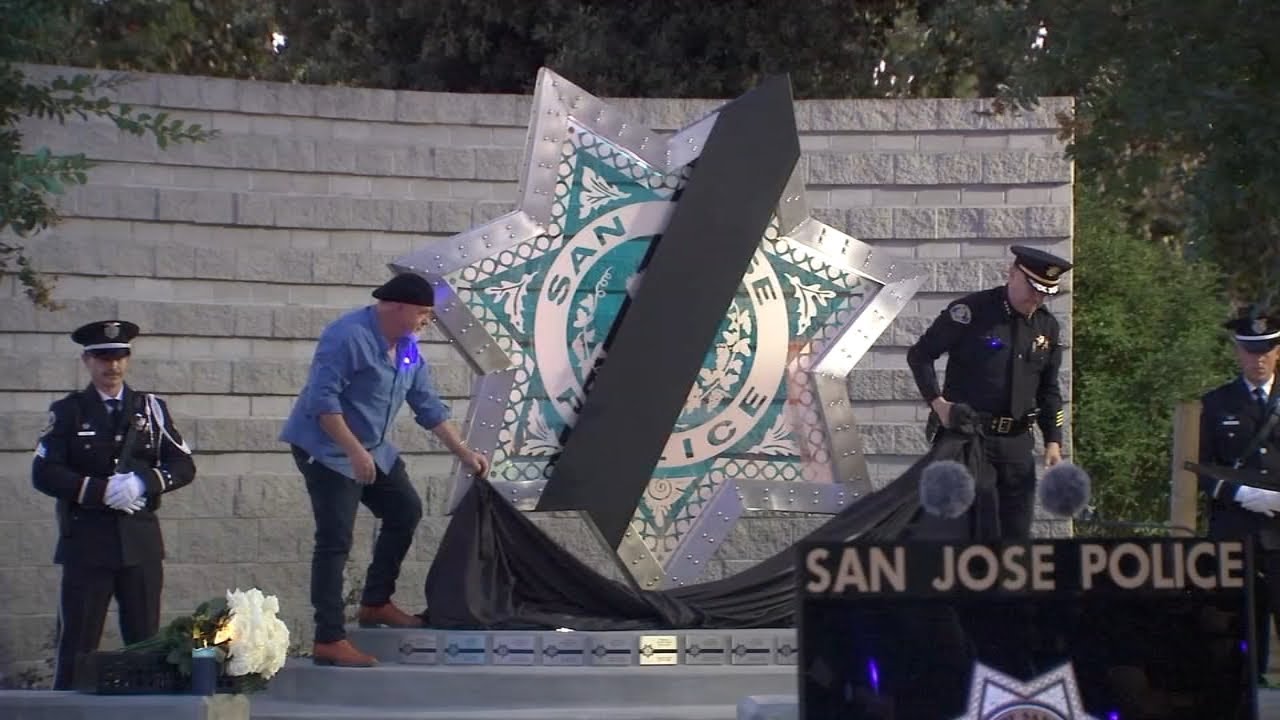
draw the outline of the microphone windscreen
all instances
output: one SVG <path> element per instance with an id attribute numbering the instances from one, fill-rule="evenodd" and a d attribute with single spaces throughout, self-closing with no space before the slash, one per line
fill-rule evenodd
<path id="1" fill-rule="evenodd" d="M 1090 499 L 1091 491 L 1091 478 L 1082 468 L 1070 462 L 1060 462 L 1047 470 L 1039 482 L 1037 490 L 1039 501 L 1046 511 L 1052 514 L 1065 517 L 1074 516 L 1086 507 Z"/>
<path id="2" fill-rule="evenodd" d="M 951 460 L 942 460 L 931 463 L 922 471 L 919 483 L 920 489 L 920 506 L 931 515 L 950 519 L 959 517 L 969 509 L 975 499 L 975 481 L 966 467 L 961 463 Z"/>

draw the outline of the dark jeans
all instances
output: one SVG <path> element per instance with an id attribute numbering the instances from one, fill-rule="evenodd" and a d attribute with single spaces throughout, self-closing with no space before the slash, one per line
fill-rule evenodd
<path id="1" fill-rule="evenodd" d="M 363 503 L 381 523 L 366 576 L 361 598 L 362 605 L 386 604 L 394 593 L 396 581 L 422 514 L 421 500 L 409 482 L 403 461 L 398 459 L 388 474 L 379 470 L 373 484 L 363 485 L 317 462 L 311 462 L 309 454 L 293 446 L 294 459 L 306 482 L 315 520 L 315 544 L 312 561 L 311 594 L 315 624 L 314 643 L 334 642 L 345 638 L 343 570 L 352 546 L 354 523 L 359 504 Z"/>
<path id="2" fill-rule="evenodd" d="M 117 603 L 119 625 L 124 644 L 131 644 L 153 637 L 159 630 L 163 567 L 159 559 L 140 565 L 121 568 L 113 568 L 68 564 L 63 567 L 62 573 L 57 630 L 57 657 L 54 682 L 54 690 L 74 690 L 76 658 L 80 655 L 95 652 L 99 646 L 109 606 L 113 596 Z"/>

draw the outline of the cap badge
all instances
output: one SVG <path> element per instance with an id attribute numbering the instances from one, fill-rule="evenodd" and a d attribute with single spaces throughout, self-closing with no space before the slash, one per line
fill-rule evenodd
<path id="1" fill-rule="evenodd" d="M 105 323 L 103 334 L 109 339 L 115 340 L 119 335 L 120 330 L 119 323 Z"/>
<path id="2" fill-rule="evenodd" d="M 1255 318 L 1251 324 L 1251 329 L 1254 334 L 1263 334 L 1266 330 L 1267 323 L 1265 318 Z"/>
<path id="3" fill-rule="evenodd" d="M 1046 276 L 1051 279 L 1058 277 L 1061 273 L 1061 269 L 1057 266 L 1051 265 L 1046 270 Z"/>

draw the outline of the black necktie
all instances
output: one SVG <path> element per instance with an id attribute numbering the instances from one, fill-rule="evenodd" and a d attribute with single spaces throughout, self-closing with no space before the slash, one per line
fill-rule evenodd
<path id="1" fill-rule="evenodd" d="M 1267 407 L 1267 397 L 1262 387 L 1256 387 L 1253 392 L 1255 401 L 1256 401 L 1261 411 L 1265 414 Z"/>
<path id="2" fill-rule="evenodd" d="M 106 400 L 110 420 L 115 423 L 118 418 L 119 412 L 120 400 L 113 398 Z"/>

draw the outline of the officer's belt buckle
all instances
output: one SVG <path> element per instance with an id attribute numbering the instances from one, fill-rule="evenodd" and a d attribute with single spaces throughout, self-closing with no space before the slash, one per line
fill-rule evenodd
<path id="1" fill-rule="evenodd" d="M 1001 434 L 1007 434 L 1012 430 L 1014 419 L 1011 417 L 1000 417 L 995 419 L 994 426 L 994 432 Z"/>

